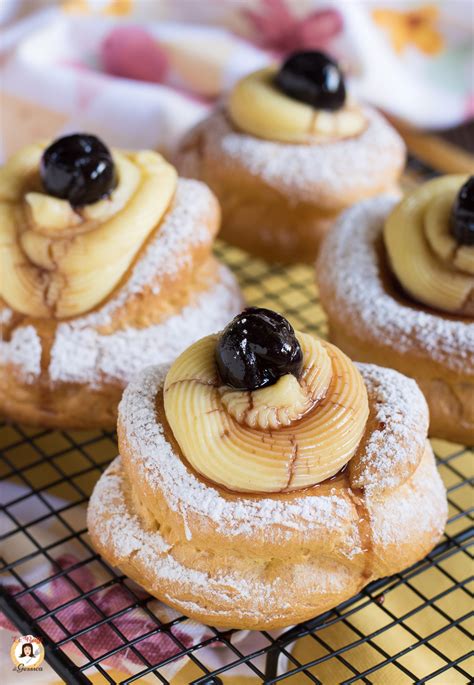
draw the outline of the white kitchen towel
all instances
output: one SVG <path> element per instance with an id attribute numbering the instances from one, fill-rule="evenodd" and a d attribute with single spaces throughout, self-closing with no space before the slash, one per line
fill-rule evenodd
<path id="1" fill-rule="evenodd" d="M 373 0 L 177 0 L 64 0 L 14 22 L 10 6 L 9 20 L 1 35 L 2 54 L 1 91 L 4 114 L 1 124 L 3 157 L 38 136 L 49 137 L 69 131 L 86 130 L 104 137 L 109 144 L 134 148 L 155 148 L 171 153 L 184 132 L 207 113 L 214 103 L 242 75 L 298 49 L 315 48 L 328 51 L 341 61 L 356 95 L 420 128 L 440 128 L 457 124 L 473 115 L 473 6 L 470 0 L 439 0 L 435 2 L 377 2 Z"/>

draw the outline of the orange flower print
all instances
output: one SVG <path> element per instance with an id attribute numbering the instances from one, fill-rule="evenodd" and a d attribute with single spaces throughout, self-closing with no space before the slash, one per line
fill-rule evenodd
<path id="1" fill-rule="evenodd" d="M 114 16 L 124 16 L 130 14 L 133 8 L 133 0 L 106 0 L 99 4 L 95 4 L 91 1 L 87 0 L 62 0 L 62 9 L 66 12 L 74 14 L 90 14 L 97 13 Z"/>
<path id="2" fill-rule="evenodd" d="M 84 14 L 88 13 L 88 6 L 86 0 L 63 0 L 61 4 L 61 9 L 67 13 L 76 14 Z"/>
<path id="3" fill-rule="evenodd" d="M 402 11 L 390 9 L 375 9 L 372 14 L 375 22 L 389 32 L 392 45 L 396 53 L 402 53 L 408 45 L 413 45 L 426 55 L 435 55 L 443 49 L 443 37 L 436 28 L 439 12 L 437 7 L 433 5 L 426 5 L 410 11 Z"/>
<path id="4" fill-rule="evenodd" d="M 104 10 L 104 14 L 107 14 L 117 16 L 122 16 L 130 14 L 133 8 L 133 0 L 111 0 Z"/>

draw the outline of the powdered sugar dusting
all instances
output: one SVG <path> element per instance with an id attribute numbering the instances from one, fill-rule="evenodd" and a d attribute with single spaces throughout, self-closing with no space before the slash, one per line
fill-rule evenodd
<path id="1" fill-rule="evenodd" d="M 138 517 L 129 511 L 122 495 L 122 479 L 119 474 L 121 458 L 117 458 L 104 477 L 99 480 L 91 497 L 88 513 L 88 517 L 93 519 L 95 528 L 100 527 L 100 521 L 106 521 L 103 543 L 110 546 L 112 554 L 121 559 L 136 557 L 152 572 L 154 577 L 192 585 L 194 594 L 199 587 L 205 595 L 213 592 L 213 586 L 217 586 L 221 602 L 224 606 L 233 604 L 231 592 L 227 597 L 222 587 L 223 583 L 231 590 L 237 590 L 242 597 L 251 598 L 254 585 L 242 578 L 237 578 L 230 575 L 225 578 L 213 578 L 206 573 L 182 565 L 169 553 L 170 547 L 158 531 L 147 531 L 145 533 Z M 262 585 L 261 589 L 267 597 L 269 588 Z M 116 531 L 120 531 L 120 535 L 115 535 Z"/>
<path id="2" fill-rule="evenodd" d="M 390 197 L 381 196 L 359 203 L 344 213 L 323 244 L 317 267 L 321 285 L 321 292 L 330 287 L 330 297 L 324 298 L 323 306 L 336 316 L 338 312 L 348 313 L 353 330 L 363 331 L 363 335 L 382 343 L 401 353 L 416 352 L 420 348 L 428 352 L 433 360 L 456 372 L 464 373 L 474 364 L 474 322 L 467 320 L 450 320 L 442 315 L 418 310 L 399 302 L 386 292 L 381 281 L 379 261 L 376 250 L 376 240 L 381 234 L 385 219 L 397 201 Z"/>
<path id="3" fill-rule="evenodd" d="M 336 531 L 352 518 L 350 504 L 336 493 L 325 496 L 303 496 L 290 501 L 264 497 L 253 499 L 243 495 L 236 500 L 225 499 L 216 488 L 202 482 L 185 466 L 166 439 L 162 427 L 155 419 L 155 398 L 163 384 L 168 366 L 148 368 L 136 378 L 125 391 L 119 409 L 119 420 L 123 427 L 129 443 L 134 467 L 144 472 L 147 482 L 164 494 L 169 507 L 175 511 L 199 515 L 209 519 L 218 530 L 230 535 L 250 536 L 257 531 L 272 534 L 272 528 L 283 526 L 291 535 L 291 530 L 316 531 L 320 526 Z M 366 384 L 374 384 L 380 405 L 376 409 L 387 419 L 384 435 L 388 443 L 380 445 L 376 435 L 368 444 L 368 453 L 363 455 L 363 473 L 368 486 L 375 487 L 372 481 L 372 470 L 380 467 L 383 484 L 388 485 L 392 463 L 410 459 L 409 446 L 403 445 L 397 450 L 397 439 L 401 435 L 403 419 L 409 425 L 405 412 L 411 411 L 416 400 L 421 406 L 421 413 L 426 412 L 426 405 L 415 384 L 399 374 L 382 369 L 360 365 Z M 350 557 L 360 552 L 359 529 L 354 525 L 342 553 Z M 427 424 L 426 420 L 411 429 L 425 441 Z M 406 385 L 409 392 L 402 392 Z"/>
<path id="4" fill-rule="evenodd" d="M 100 386 L 104 380 L 125 383 L 140 370 L 151 364 L 171 362 L 187 347 L 201 337 L 219 330 L 242 309 L 242 301 L 234 278 L 226 267 L 220 266 L 218 282 L 200 296 L 195 303 L 186 307 L 177 314 L 166 319 L 159 324 L 140 329 L 129 328 L 105 335 L 76 321 L 59 324 L 51 351 L 49 374 L 52 382 L 77 382 L 89 384 L 93 388 Z"/>
<path id="5" fill-rule="evenodd" d="M 185 566 L 176 559 L 171 548 L 158 531 L 145 531 L 138 517 L 128 508 L 123 495 L 124 485 L 120 456 L 110 466 L 98 482 L 91 497 L 88 512 L 89 526 L 100 539 L 102 545 L 119 561 L 129 562 L 145 568 L 162 596 L 192 613 L 202 611 L 204 606 L 207 613 L 224 616 L 228 614 L 259 618 L 263 612 L 268 613 L 269 602 L 276 603 L 276 613 L 291 610 L 291 606 L 283 601 L 279 588 L 284 581 L 277 576 L 271 579 L 265 574 L 247 567 L 245 575 L 238 569 L 209 573 Z M 340 573 L 322 572 L 312 579 L 306 574 L 306 586 L 313 580 L 315 592 L 339 592 L 344 586 L 344 574 L 348 572 L 341 566 Z M 179 583 L 180 597 L 170 596 L 163 587 L 163 582 Z M 202 601 L 201 607 L 185 598 L 191 596 L 199 596 Z M 208 597 L 212 603 L 211 608 L 208 604 Z"/>
<path id="6" fill-rule="evenodd" d="M 262 178 L 268 185 L 297 201 L 308 202 L 331 208 L 345 206 L 345 197 L 370 194 L 374 188 L 380 187 L 381 179 L 386 179 L 385 188 L 396 182 L 405 161 L 405 146 L 399 135 L 380 114 L 368 107 L 363 107 L 367 122 L 367 128 L 358 136 L 325 144 L 311 145 L 280 143 L 261 139 L 238 131 L 234 128 L 222 110 L 218 110 L 196 128 L 205 131 L 201 138 L 203 154 L 227 167 L 234 163 L 256 177 Z M 198 154 L 191 149 L 186 151 L 186 141 L 183 146 L 181 170 L 190 175 L 197 172 L 193 165 L 199 166 L 199 159 L 192 157 Z"/>
<path id="7" fill-rule="evenodd" d="M 33 383 L 39 376 L 41 372 L 41 358 L 42 352 L 41 345 L 41 341 L 34 327 L 30 325 L 18 327 L 14 330 L 9 341 L 0 340 L 0 359 L 2 364 L 11 364 L 16 367 L 22 378 L 29 383 Z"/>
<path id="8" fill-rule="evenodd" d="M 181 513 L 197 514 L 210 520 L 216 529 L 229 535 L 243 535 L 250 536 L 257 530 L 272 536 L 272 527 L 282 526 L 288 530 L 317 529 L 323 525 L 333 527 L 336 531 L 351 515 L 350 503 L 335 495 L 298 498 L 290 502 L 264 497 L 257 499 L 243 496 L 236 500 L 228 500 L 215 488 L 202 482 L 185 466 L 166 439 L 162 427 L 155 419 L 155 398 L 163 384 L 169 366 L 159 366 L 146 369 L 127 387 L 119 407 L 119 419 L 124 427 L 136 468 L 143 470 L 150 485 L 162 491 L 170 508 Z M 347 542 L 347 554 L 352 555 L 360 551 L 357 526 L 355 526 Z"/>
<path id="9" fill-rule="evenodd" d="M 428 409 L 425 399 L 416 382 L 393 370 L 367 364 L 358 365 L 369 391 L 375 411 L 375 417 L 379 427 L 371 433 L 359 461 L 361 468 L 357 478 L 353 482 L 353 486 L 363 488 L 367 495 L 372 496 L 383 493 L 388 489 L 394 490 L 405 481 L 408 474 L 412 473 L 418 464 L 425 445 L 429 419 Z"/>
<path id="10" fill-rule="evenodd" d="M 374 498 L 370 494 L 366 494 L 366 503 L 371 519 L 372 539 L 374 544 L 385 546 L 390 545 L 399 548 L 406 543 L 407 536 L 424 535 L 431 539 L 433 545 L 440 538 L 443 532 L 447 516 L 447 504 L 445 488 L 435 465 L 429 444 L 427 444 L 428 455 L 425 455 L 416 472 L 416 476 L 410 480 L 410 487 L 402 488 L 401 492 L 388 493 L 381 502 Z"/>
<path id="11" fill-rule="evenodd" d="M 13 311 L 6 307 L 1 309 L 0 310 L 0 326 L 2 326 L 6 325 L 10 323 L 13 317 Z"/>

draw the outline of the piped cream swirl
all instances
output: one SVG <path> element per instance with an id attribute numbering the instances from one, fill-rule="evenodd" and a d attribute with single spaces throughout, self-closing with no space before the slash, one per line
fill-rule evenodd
<path id="1" fill-rule="evenodd" d="M 331 111 L 316 109 L 310 105 L 290 97 L 278 89 L 274 84 L 274 78 L 277 72 L 277 67 L 267 67 L 242 78 L 234 87 L 229 96 L 228 107 L 230 118 L 239 129 L 261 138 L 286 143 L 325 143 L 357 135 L 363 132 L 367 124 L 364 114 L 358 105 L 348 100 L 339 110 Z"/>
<path id="2" fill-rule="evenodd" d="M 391 267 L 403 288 L 418 302 L 449 313 L 474 316 L 474 246 L 459 245 L 451 232 L 450 224 L 452 207 L 459 189 L 466 180 L 464 176 L 452 175 L 435 179 L 424 184 L 407 195 L 395 208 L 387 218 L 384 229 L 384 239 Z"/>
<path id="3" fill-rule="evenodd" d="M 217 336 L 210 336 L 195 343 L 179 357 L 168 372 L 164 389 L 164 404 L 166 416 L 172 432 L 188 462 L 205 477 L 234 491 L 277 492 L 312 486 L 337 473 L 355 453 L 364 432 L 368 414 L 367 392 L 359 372 L 353 363 L 338 349 L 322 340 L 297 332 L 297 336 L 303 351 L 303 368 L 299 380 L 292 376 L 283 376 L 275 385 L 250 392 L 241 392 L 222 386 L 218 375 L 214 356 Z"/>
<path id="4" fill-rule="evenodd" d="M 75 316 L 90 310 L 107 297 L 118 284 L 146 239 L 158 225 L 173 197 L 177 178 L 176 170 L 155 152 L 112 152 L 119 182 L 109 198 L 75 209 L 66 201 L 46 194 L 42 191 L 39 175 L 39 164 L 45 145 L 31 145 L 18 152 L 0 171 L 0 234 L 2 277 L 0 284 L 0 296 L 15 310 L 27 315 L 60 319 Z"/>

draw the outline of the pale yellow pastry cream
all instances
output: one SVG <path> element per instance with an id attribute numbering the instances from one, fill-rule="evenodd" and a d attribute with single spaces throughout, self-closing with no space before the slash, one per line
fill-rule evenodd
<path id="1" fill-rule="evenodd" d="M 282 376 L 274 385 L 253 391 L 240 391 L 221 385 L 215 361 L 216 335 L 206 337 L 187 349 L 175 362 L 168 373 L 164 388 L 164 408 L 170 428 L 188 462 L 203 476 L 234 491 L 261 492 L 279 492 L 312 486 L 336 474 L 353 456 L 364 433 L 369 410 L 366 388 L 358 369 L 341 351 L 328 343 L 303 333 L 295 332 L 303 352 L 303 367 L 299 378 L 289 375 Z"/>
<path id="2" fill-rule="evenodd" d="M 405 196 L 387 218 L 384 228 L 384 240 L 392 270 L 405 291 L 419 302 L 439 310 L 455 314 L 474 315 L 474 246 L 459 245 L 451 232 L 450 220 L 453 204 L 460 188 L 467 179 L 462 175 L 449 175 L 429 181 Z"/>
<path id="3" fill-rule="evenodd" d="M 112 292 L 126 272 L 146 239 L 158 224 L 169 206 L 176 188 L 177 172 L 156 152 L 112 152 L 119 183 L 108 198 L 75 210 L 67 201 L 43 193 L 39 173 L 39 164 L 46 145 L 37 144 L 26 147 L 13 156 L 0 171 L 0 229 L 1 263 L 0 295 L 14 310 L 27 315 L 60 319 L 81 314 L 93 308 Z"/>
<path id="4" fill-rule="evenodd" d="M 277 88 L 273 83 L 278 67 L 268 67 L 250 74 L 237 82 L 230 94 L 228 102 L 228 112 L 233 123 L 241 130 L 261 138 L 284 143 L 322 143 L 354 136 L 359 134 L 366 128 L 366 119 L 360 107 L 349 99 L 338 111 L 329 111 L 315 108 L 310 105 L 290 97 Z"/>

